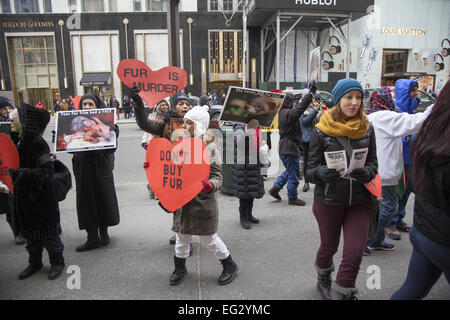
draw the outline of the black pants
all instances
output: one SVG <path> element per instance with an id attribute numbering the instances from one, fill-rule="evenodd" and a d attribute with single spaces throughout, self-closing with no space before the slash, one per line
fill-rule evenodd
<path id="1" fill-rule="evenodd" d="M 33 265 L 38 266 L 42 263 L 42 258 L 43 248 L 45 247 L 49 255 L 50 265 L 59 265 L 64 264 L 64 260 L 63 255 L 64 246 L 59 235 L 55 237 L 43 240 L 31 240 L 27 239 L 27 243 L 26 248 L 29 254 L 29 263 Z"/>
<path id="2" fill-rule="evenodd" d="M 6 195 L 7 194 L 2 194 L 1 196 L 2 208 L 6 213 L 6 219 L 10 226 L 13 233 L 14 237 L 18 236 L 20 233 L 20 226 L 16 212 L 15 207 L 14 196 L 10 194 Z"/>
<path id="3" fill-rule="evenodd" d="M 308 183 L 307 178 L 306 172 L 308 159 L 309 147 L 309 142 L 302 142 L 303 152 L 303 174 L 305 181 L 305 183 Z"/>
<path id="4" fill-rule="evenodd" d="M 240 197 L 239 202 L 240 206 L 240 210 L 247 211 L 251 213 L 252 211 L 254 200 L 253 198 L 247 199 L 241 199 Z"/>

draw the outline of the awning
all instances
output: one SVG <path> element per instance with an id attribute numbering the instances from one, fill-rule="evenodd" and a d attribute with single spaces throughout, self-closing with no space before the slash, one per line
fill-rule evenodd
<path id="1" fill-rule="evenodd" d="M 104 85 L 111 84 L 111 74 L 109 73 L 84 73 L 80 81 L 80 85 L 83 86 Z"/>

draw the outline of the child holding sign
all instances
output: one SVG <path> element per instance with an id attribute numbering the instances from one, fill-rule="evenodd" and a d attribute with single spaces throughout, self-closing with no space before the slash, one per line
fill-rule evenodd
<path id="1" fill-rule="evenodd" d="M 221 165 L 215 161 L 211 160 L 210 167 L 209 181 L 202 180 L 203 189 L 195 198 L 174 213 L 174 226 L 172 230 L 177 233 L 176 237 L 175 254 L 174 260 L 175 264 L 175 269 L 170 278 L 170 285 L 178 285 L 186 274 L 187 270 L 185 266 L 186 259 L 189 255 L 190 243 L 193 235 L 199 235 L 201 241 L 209 250 L 213 251 L 223 266 L 223 271 L 218 280 L 218 284 L 223 285 L 230 283 L 236 274 L 238 268 L 226 246 L 217 234 L 218 224 L 218 206 L 215 192 L 221 188 L 222 182 L 222 178 Z M 209 115 L 207 106 L 196 106 L 185 114 L 183 128 L 191 137 L 201 138 L 207 131 L 209 124 Z M 208 150 L 214 149 L 215 144 L 210 143 L 206 146 Z"/>

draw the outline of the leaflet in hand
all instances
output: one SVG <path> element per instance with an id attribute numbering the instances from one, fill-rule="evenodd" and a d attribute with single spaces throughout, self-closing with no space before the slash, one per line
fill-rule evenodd
<path id="1" fill-rule="evenodd" d="M 365 164 L 368 152 L 368 148 L 361 149 L 354 149 L 352 153 L 352 157 L 351 157 L 349 166 L 347 168 L 347 163 L 346 154 L 344 150 L 329 152 L 324 152 L 325 157 L 327 164 L 328 169 L 336 169 L 340 173 L 343 178 L 347 178 L 351 179 L 350 174 L 353 170 L 359 168 L 363 168 Z"/>

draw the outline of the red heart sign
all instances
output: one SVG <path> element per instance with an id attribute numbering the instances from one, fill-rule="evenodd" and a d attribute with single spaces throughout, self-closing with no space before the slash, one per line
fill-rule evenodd
<path id="1" fill-rule="evenodd" d="M 140 90 L 139 95 L 150 109 L 152 107 L 165 98 L 171 96 L 185 88 L 187 84 L 187 74 L 185 70 L 171 66 L 165 67 L 157 71 L 152 71 L 143 61 L 132 59 L 127 59 L 120 62 L 117 69 L 117 74 L 123 83 L 131 89 L 134 85 Z"/>
<path id="2" fill-rule="evenodd" d="M 147 149 L 146 158 L 149 165 L 145 170 L 151 188 L 165 209 L 170 212 L 173 212 L 192 200 L 203 188 L 201 180 L 208 180 L 209 176 L 210 166 L 209 152 L 205 144 L 201 139 L 193 138 L 186 138 L 173 145 L 166 139 L 162 138 L 153 138 L 150 142 Z"/>
<path id="3" fill-rule="evenodd" d="M 0 133 L 0 179 L 3 183 L 7 185 L 11 193 L 13 193 L 13 187 L 11 178 L 9 174 L 8 169 L 12 169 L 16 170 L 19 166 L 19 158 L 17 150 L 15 146 L 8 136 L 4 134 Z"/>
<path id="4" fill-rule="evenodd" d="M 71 99 L 73 107 L 77 110 L 79 110 L 81 106 L 79 106 L 80 101 L 82 97 L 81 96 L 77 96 L 74 98 L 71 96 L 68 97 Z"/>

